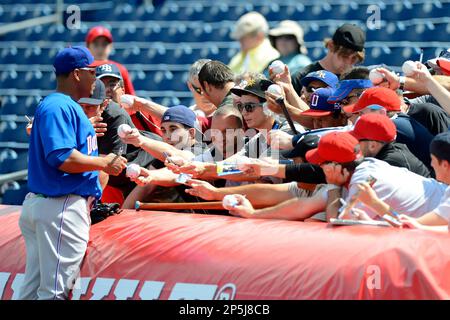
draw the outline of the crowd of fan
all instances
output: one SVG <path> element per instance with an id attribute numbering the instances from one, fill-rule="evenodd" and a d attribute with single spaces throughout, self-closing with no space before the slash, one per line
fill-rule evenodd
<path id="1" fill-rule="evenodd" d="M 328 53 L 321 60 L 313 62 L 308 58 L 301 27 L 295 21 L 283 21 L 271 31 L 263 16 L 254 11 L 240 18 L 231 37 L 240 42 L 241 50 L 227 65 L 222 62 L 203 59 L 194 62 L 190 69 L 187 85 L 195 101 L 193 106 L 163 106 L 136 95 L 125 67 L 108 59 L 114 38 L 107 29 L 100 27 L 91 28 L 86 38 L 86 45 L 96 59 L 96 82 L 93 96 L 78 101 L 96 129 L 100 155 L 119 154 L 140 167 L 139 175 L 129 177 L 125 169 L 116 176 L 101 172 L 98 178 L 106 194 L 119 190 L 124 197 L 123 208 L 134 208 L 136 202 L 195 202 L 228 200 L 223 211 L 202 211 L 215 214 L 230 214 L 245 218 L 329 221 L 338 218 L 342 220 L 384 220 L 395 226 L 405 226 L 447 232 L 450 215 L 450 81 L 450 50 L 424 64 L 415 61 L 413 71 L 406 76 L 400 76 L 382 66 L 374 67 L 378 80 L 363 66 L 365 34 L 359 27 L 349 24 L 341 25 L 331 38 L 323 41 Z M 131 130 L 119 132 L 122 124 L 127 124 Z"/>

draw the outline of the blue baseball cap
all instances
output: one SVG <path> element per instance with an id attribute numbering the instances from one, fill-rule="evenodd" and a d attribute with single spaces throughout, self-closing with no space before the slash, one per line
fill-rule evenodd
<path id="1" fill-rule="evenodd" d="M 91 64 L 94 62 L 94 58 L 90 52 L 86 47 L 80 46 L 74 46 L 65 48 L 58 52 L 54 60 L 53 64 L 55 71 L 56 75 L 67 74 L 71 72 L 75 69 L 84 68 L 96 68 Z"/>
<path id="2" fill-rule="evenodd" d="M 330 115 L 336 111 L 341 109 L 340 106 L 334 104 L 328 101 L 329 97 L 333 94 L 333 88 L 318 88 L 311 96 L 310 109 L 301 113 L 301 115 L 318 117 Z"/>
<path id="3" fill-rule="evenodd" d="M 336 89 L 328 101 L 331 102 L 335 103 L 340 101 L 346 98 L 352 90 L 357 89 L 365 89 L 373 87 L 373 83 L 369 80 L 363 79 L 351 79 L 349 80 L 344 80 L 340 81 Z"/>
<path id="4" fill-rule="evenodd" d="M 323 82 L 329 86 L 330 87 L 334 88 L 338 85 L 339 81 L 338 77 L 333 73 L 325 70 L 321 70 L 309 73 L 305 76 L 305 77 L 301 79 L 301 82 L 302 86 L 306 86 L 313 81 L 319 81 Z"/>
<path id="5" fill-rule="evenodd" d="M 98 66 L 96 69 L 96 75 L 97 79 L 100 79 L 104 77 L 111 77 L 116 78 L 122 80 L 122 76 L 118 67 L 114 64 L 105 64 Z"/>
<path id="6" fill-rule="evenodd" d="M 182 124 L 187 126 L 191 128 L 195 128 L 196 116 L 195 114 L 192 110 L 187 107 L 183 105 L 177 105 L 167 109 L 163 115 L 161 123 L 166 122 L 173 122 Z"/>

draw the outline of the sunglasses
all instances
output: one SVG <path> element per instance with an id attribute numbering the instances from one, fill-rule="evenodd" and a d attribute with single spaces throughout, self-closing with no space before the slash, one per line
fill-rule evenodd
<path id="1" fill-rule="evenodd" d="M 192 83 L 190 83 L 195 92 L 196 92 L 200 95 L 201 95 L 203 94 L 202 89 L 196 86 L 191 82 Z"/>
<path id="2" fill-rule="evenodd" d="M 86 68 L 79 68 L 79 70 L 88 71 L 90 74 L 95 76 L 96 74 L 96 68 L 90 68 L 84 67 Z"/>
<path id="3" fill-rule="evenodd" d="M 253 112 L 256 107 L 262 107 L 263 105 L 263 103 L 242 103 L 240 102 L 236 105 L 238 109 L 242 114 L 242 112 L 245 108 L 245 110 L 247 113 Z"/>
<path id="4" fill-rule="evenodd" d="M 305 89 L 308 93 L 312 93 L 319 89 L 321 87 L 318 87 L 306 86 Z"/>
<path id="5" fill-rule="evenodd" d="M 345 106 L 350 104 L 351 99 L 355 98 L 359 98 L 360 97 L 362 93 L 359 94 L 351 95 L 350 95 L 340 101 L 341 102 L 336 103 L 340 106 Z"/>

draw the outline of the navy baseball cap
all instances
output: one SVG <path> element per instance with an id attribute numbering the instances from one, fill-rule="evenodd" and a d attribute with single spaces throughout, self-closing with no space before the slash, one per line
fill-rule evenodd
<path id="1" fill-rule="evenodd" d="M 449 162 L 450 162 L 450 131 L 448 131 L 439 134 L 435 136 L 431 142 L 430 147 L 430 153 L 440 160 L 445 160 Z"/>
<path id="2" fill-rule="evenodd" d="M 71 72 L 75 69 L 86 68 L 96 68 L 92 65 L 94 61 L 94 58 L 90 52 L 86 47 L 80 46 L 74 46 L 65 48 L 58 52 L 54 60 L 53 64 L 55 71 L 56 75 L 67 74 Z"/>
<path id="3" fill-rule="evenodd" d="M 104 77 L 113 77 L 122 80 L 122 76 L 118 67 L 114 64 L 105 64 L 98 66 L 96 69 L 96 75 L 97 79 L 100 79 Z"/>
<path id="4" fill-rule="evenodd" d="M 352 79 L 348 80 L 344 80 L 340 81 L 336 89 L 332 95 L 330 96 L 328 101 L 331 102 L 335 103 L 340 101 L 346 98 L 352 90 L 357 89 L 365 89 L 373 87 L 373 85 L 371 81 L 366 79 Z"/>
<path id="5" fill-rule="evenodd" d="M 191 128 L 195 128 L 196 116 L 195 114 L 192 110 L 187 107 L 183 105 L 177 105 L 167 109 L 163 115 L 161 123 L 166 122 L 173 122 L 182 124 L 187 126 Z"/>
<path id="6" fill-rule="evenodd" d="M 324 70 L 320 70 L 314 72 L 308 73 L 305 77 L 301 79 L 301 82 L 302 86 L 307 86 L 313 81 L 320 81 L 328 85 L 329 87 L 336 88 L 339 82 L 339 80 L 337 76 L 331 72 Z"/>
<path id="7" fill-rule="evenodd" d="M 97 79 L 96 78 L 95 84 L 95 88 L 92 95 L 90 97 L 80 98 L 78 101 L 79 104 L 86 104 L 96 106 L 101 104 L 106 98 L 106 93 L 105 86 L 101 80 Z"/>
<path id="8" fill-rule="evenodd" d="M 338 110 L 340 111 L 340 106 L 334 104 L 328 101 L 329 97 L 333 94 L 333 88 L 319 88 L 311 95 L 310 104 L 310 109 L 302 112 L 301 115 L 304 116 L 312 116 L 317 117 L 326 116 L 331 114 Z"/>

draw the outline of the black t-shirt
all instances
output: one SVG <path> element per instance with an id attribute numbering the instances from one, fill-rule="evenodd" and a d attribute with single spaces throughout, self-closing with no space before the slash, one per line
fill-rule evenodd
<path id="1" fill-rule="evenodd" d="M 317 61 L 307 66 L 301 70 L 292 75 L 291 76 L 291 80 L 294 88 L 298 95 L 299 96 L 301 96 L 301 92 L 302 88 L 301 79 L 303 78 L 309 73 L 317 71 L 324 70 L 324 69 L 321 64 Z"/>
<path id="2" fill-rule="evenodd" d="M 427 128 L 430 133 L 435 136 L 436 135 L 448 131 L 450 126 L 450 118 L 446 112 L 440 107 L 432 103 L 411 103 L 408 113 L 409 116 L 417 121 Z"/>
<path id="3" fill-rule="evenodd" d="M 285 174 L 286 178 L 285 181 L 288 182 L 294 181 L 312 184 L 319 184 L 326 183 L 325 175 L 321 167 L 317 165 L 308 163 L 303 163 L 299 164 L 290 164 L 286 165 L 286 170 Z"/>
<path id="4" fill-rule="evenodd" d="M 393 166 L 406 168 L 410 171 L 426 178 L 430 178 L 431 176 L 430 172 L 426 166 L 415 156 L 411 152 L 406 145 L 400 143 L 394 142 L 385 145 L 374 158 L 382 160 L 388 163 Z"/>
<path id="5" fill-rule="evenodd" d="M 98 138 L 98 142 L 99 154 L 119 153 L 120 149 L 122 148 L 124 157 L 131 163 L 135 163 L 143 167 L 147 167 L 154 159 L 150 154 L 139 148 L 132 145 L 128 145 L 123 143 L 118 135 L 118 127 L 122 124 L 128 124 L 131 128 L 135 128 L 135 127 L 129 114 L 116 103 L 111 101 L 102 114 L 103 122 L 107 124 L 107 130 L 104 136 Z M 144 131 L 139 131 L 145 136 L 155 140 L 161 141 L 161 137 L 153 133 Z"/>

